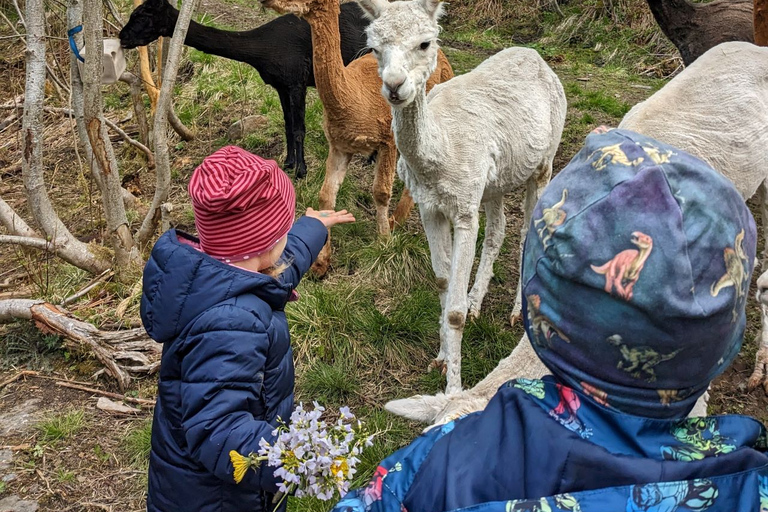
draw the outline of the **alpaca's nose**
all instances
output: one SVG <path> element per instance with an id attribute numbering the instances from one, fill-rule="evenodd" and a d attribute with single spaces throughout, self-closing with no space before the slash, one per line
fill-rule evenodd
<path id="1" fill-rule="evenodd" d="M 395 101 L 399 100 L 399 96 L 397 92 L 400 87 L 402 86 L 405 81 L 405 78 L 399 79 L 399 78 L 395 81 L 384 82 L 388 93 L 389 99 Z"/>

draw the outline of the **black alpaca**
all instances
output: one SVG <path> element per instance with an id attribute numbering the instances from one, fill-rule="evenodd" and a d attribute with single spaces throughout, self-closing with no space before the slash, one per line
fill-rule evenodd
<path id="1" fill-rule="evenodd" d="M 653 15 L 663 32 L 678 49 L 685 65 L 689 65 L 709 49 L 721 43 L 729 41 L 754 41 L 753 20 L 753 0 L 717 0 L 707 3 L 693 3 L 688 0 L 647 0 Z"/>
<path id="2" fill-rule="evenodd" d="M 292 15 L 284 15 L 250 31 L 226 31 L 191 22 L 184 44 L 207 53 L 246 63 L 254 67 L 260 74 L 264 82 L 277 90 L 284 115 L 287 147 L 285 169 L 296 168 L 296 178 L 302 178 L 307 174 L 304 153 L 306 88 L 315 85 L 310 27 L 307 22 Z M 119 34 L 123 48 L 133 48 L 146 45 L 160 37 L 172 37 L 179 11 L 164 0 L 147 0 L 132 13 L 128 22 Z M 345 64 L 368 52 L 365 30 L 369 22 L 356 2 L 341 4 L 340 23 L 342 58 Z"/>

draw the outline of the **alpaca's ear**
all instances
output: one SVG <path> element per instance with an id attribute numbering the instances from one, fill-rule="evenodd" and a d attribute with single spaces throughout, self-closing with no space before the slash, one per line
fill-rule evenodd
<path id="1" fill-rule="evenodd" d="M 425 10 L 436 22 L 444 13 L 444 4 L 443 0 L 419 0 Z"/>
<path id="2" fill-rule="evenodd" d="M 372 19 L 378 18 L 383 11 L 388 5 L 388 0 L 357 0 L 357 2 L 362 8 L 366 16 Z"/>
<path id="3" fill-rule="evenodd" d="M 434 396 L 426 395 L 417 395 L 409 398 L 390 401 L 385 404 L 384 409 L 394 414 L 416 421 L 432 424 L 448 403 L 448 397 L 442 393 Z"/>

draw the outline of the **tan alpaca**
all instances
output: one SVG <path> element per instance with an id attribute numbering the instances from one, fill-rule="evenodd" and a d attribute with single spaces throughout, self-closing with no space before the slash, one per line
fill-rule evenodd
<path id="1" fill-rule="evenodd" d="M 319 197 L 319 209 L 333 209 L 350 160 L 356 154 L 369 155 L 377 153 L 373 191 L 378 232 L 387 236 L 390 230 L 389 206 L 396 169 L 397 151 L 394 136 L 391 128 L 392 116 L 390 107 L 382 95 L 382 82 L 378 74 L 377 60 L 370 54 L 353 61 L 345 67 L 342 60 L 338 20 L 339 0 L 261 0 L 263 5 L 280 13 L 290 13 L 305 18 L 310 25 L 312 33 L 313 61 L 316 87 L 324 108 L 324 131 L 329 144 L 325 178 Z M 439 56 L 437 68 L 428 81 L 428 88 L 452 78 L 453 71 L 442 51 Z M 414 202 L 406 189 L 393 215 L 393 223 L 402 223 L 409 214 Z M 312 268 L 319 276 L 327 273 L 330 257 L 330 235 L 328 241 Z"/>

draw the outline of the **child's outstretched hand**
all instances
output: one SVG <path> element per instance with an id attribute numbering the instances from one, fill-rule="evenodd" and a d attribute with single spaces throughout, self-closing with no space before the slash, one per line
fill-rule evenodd
<path id="1" fill-rule="evenodd" d="M 317 211 L 312 208 L 308 208 L 305 214 L 306 216 L 315 218 L 321 221 L 327 228 L 339 224 L 350 223 L 356 221 L 353 215 L 345 210 L 338 211 L 328 210 Z"/>

